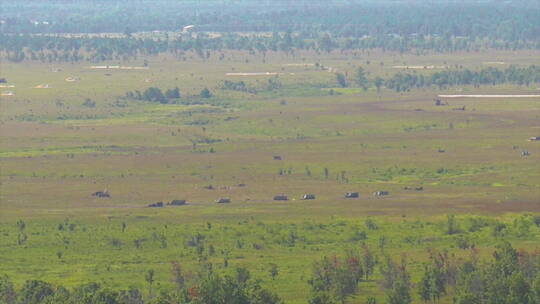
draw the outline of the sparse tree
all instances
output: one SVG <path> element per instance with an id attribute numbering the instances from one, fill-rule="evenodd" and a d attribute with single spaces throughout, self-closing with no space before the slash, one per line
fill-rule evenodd
<path id="1" fill-rule="evenodd" d="M 336 73 L 336 80 L 339 86 L 344 88 L 348 86 L 347 83 L 345 76 L 343 73 Z"/>

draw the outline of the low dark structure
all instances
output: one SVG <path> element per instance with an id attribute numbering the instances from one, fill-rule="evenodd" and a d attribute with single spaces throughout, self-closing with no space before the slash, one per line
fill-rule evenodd
<path id="1" fill-rule="evenodd" d="M 236 186 L 238 187 L 246 187 L 246 185 L 247 184 L 241 183 Z"/>
<path id="2" fill-rule="evenodd" d="M 345 194 L 345 198 L 359 198 L 359 193 L 357 192 L 348 192 Z"/>
<path id="3" fill-rule="evenodd" d="M 273 159 L 276 160 L 282 160 L 282 157 L 280 156 L 273 156 Z"/>
<path id="4" fill-rule="evenodd" d="M 443 106 L 448 105 L 448 103 L 444 101 L 443 102 L 440 98 L 436 98 L 435 101 L 435 105 L 438 106 Z"/>
<path id="5" fill-rule="evenodd" d="M 316 199 L 316 196 L 313 194 L 305 194 L 302 196 L 302 200 L 312 200 Z"/>
<path id="6" fill-rule="evenodd" d="M 280 195 L 273 196 L 275 197 L 273 199 L 277 201 L 284 201 L 288 200 L 288 197 L 286 195 L 282 194 Z"/>
<path id="7" fill-rule="evenodd" d="M 110 196 L 110 194 L 106 191 L 98 191 L 92 194 L 92 196 L 95 196 L 101 198 L 109 198 Z"/>
<path id="8" fill-rule="evenodd" d="M 227 198 L 221 198 L 217 200 L 216 203 L 220 204 L 224 204 L 232 202 L 231 201 L 231 199 Z"/>
<path id="9" fill-rule="evenodd" d="M 214 189 L 213 185 L 208 185 L 203 187 L 204 189 L 213 190 Z"/>
<path id="10" fill-rule="evenodd" d="M 168 204 L 172 206 L 177 206 L 186 205 L 186 200 L 173 200 Z"/>
<path id="11" fill-rule="evenodd" d="M 164 206 L 163 202 L 157 202 L 155 203 L 149 204 L 148 207 L 155 208 L 159 208 Z"/>
<path id="12" fill-rule="evenodd" d="M 423 191 L 423 187 L 416 187 L 415 190 L 418 191 Z"/>
<path id="13" fill-rule="evenodd" d="M 385 196 L 389 195 L 389 192 L 387 191 L 377 191 L 373 193 L 373 195 L 378 196 Z"/>
<path id="14" fill-rule="evenodd" d="M 522 151 L 521 156 L 527 157 L 525 156 L 530 156 L 530 152 L 527 151 L 527 150 L 523 150 L 525 151 Z"/>

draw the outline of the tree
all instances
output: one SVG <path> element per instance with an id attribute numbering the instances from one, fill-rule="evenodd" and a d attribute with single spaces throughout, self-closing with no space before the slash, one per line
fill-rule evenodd
<path id="1" fill-rule="evenodd" d="M 333 304 L 337 303 L 328 292 L 324 292 L 318 291 L 320 292 L 315 292 L 311 294 L 309 299 L 308 302 L 310 304 Z"/>
<path id="2" fill-rule="evenodd" d="M 345 88 L 343 87 L 347 87 L 347 82 L 344 74 L 342 73 L 336 73 L 336 80 L 339 86 Z"/>
<path id="3" fill-rule="evenodd" d="M 178 291 L 181 291 L 185 286 L 185 280 L 181 267 L 179 263 L 175 261 L 173 261 L 172 263 L 171 261 L 172 270 L 173 280 L 175 283 Z"/>
<path id="4" fill-rule="evenodd" d="M 154 102 L 167 103 L 167 99 L 163 93 L 159 88 L 154 87 L 150 87 L 144 91 L 142 95 L 142 99 L 147 101 Z"/>
<path id="5" fill-rule="evenodd" d="M 0 276 L 0 303 L 10 304 L 14 304 L 16 296 L 14 288 L 12 283 L 7 275 L 2 275 L 4 276 Z"/>
<path id="6" fill-rule="evenodd" d="M 155 273 L 153 269 L 149 269 L 145 275 L 145 281 L 148 283 L 149 287 L 149 291 L 150 297 L 152 294 L 152 285 L 154 282 L 154 275 Z"/>
<path id="7" fill-rule="evenodd" d="M 208 270 L 196 288 L 197 299 L 197 303 L 227 303 L 277 304 L 281 303 L 281 299 L 273 293 L 261 287 L 258 282 L 249 280 L 249 272 L 243 268 L 238 268 L 236 277 L 227 276 L 223 277 L 212 271 Z"/>
<path id="8" fill-rule="evenodd" d="M 534 304 L 539 302 L 533 302 L 532 300 L 534 296 L 531 290 L 531 287 L 521 272 L 515 272 L 509 279 L 508 286 L 509 284 L 509 290 L 508 297 L 506 303 L 511 304 Z"/>
<path id="9" fill-rule="evenodd" d="M 373 80 L 375 86 L 377 90 L 377 92 L 380 92 L 380 90 L 384 83 L 384 79 L 378 76 L 374 79 L 374 82 Z"/>
<path id="10" fill-rule="evenodd" d="M 52 285 L 46 282 L 38 280 L 29 280 L 31 281 L 26 281 L 18 295 L 18 303 L 31 304 L 40 304 L 45 302 L 46 298 L 54 294 L 54 290 Z"/>
<path id="11" fill-rule="evenodd" d="M 320 301 L 332 299 L 343 303 L 348 296 L 352 295 L 357 292 L 359 282 L 363 275 L 362 265 L 358 254 L 354 251 L 348 251 L 344 257 L 340 258 L 336 256 L 332 258 L 325 257 L 320 261 L 314 263 L 312 276 L 308 283 L 310 284 L 312 293 L 310 303 L 326 303 Z"/>
<path id="12" fill-rule="evenodd" d="M 447 218 L 447 222 L 446 233 L 450 235 L 454 234 L 458 232 L 459 232 L 455 218 L 455 216 L 453 215 L 448 215 Z"/>
<path id="13" fill-rule="evenodd" d="M 279 272 L 278 265 L 274 263 L 270 263 L 270 267 L 269 271 L 272 278 L 272 280 L 274 280 L 276 276 L 277 276 Z"/>
<path id="14" fill-rule="evenodd" d="M 245 268 L 243 267 L 240 267 L 236 268 L 236 280 L 239 284 L 244 285 L 247 283 L 251 276 L 249 271 Z"/>
<path id="15" fill-rule="evenodd" d="M 410 278 L 406 270 L 402 269 L 396 279 L 393 285 L 391 290 L 387 292 L 387 304 L 408 304 L 412 303 L 412 299 L 410 293 Z"/>
<path id="16" fill-rule="evenodd" d="M 177 99 L 181 98 L 180 91 L 178 87 L 177 87 L 173 89 L 168 89 L 165 94 L 167 98 L 172 99 Z"/>
<path id="17" fill-rule="evenodd" d="M 363 89 L 364 91 L 368 89 L 369 83 L 369 81 L 367 77 L 367 73 L 365 71 L 362 67 L 359 67 L 356 72 L 356 81 L 357 85 Z"/>
<path id="18" fill-rule="evenodd" d="M 144 304 L 143 296 L 140 290 L 136 288 L 132 287 L 127 290 L 124 290 L 119 293 L 117 298 L 119 303 L 122 304 Z"/>
<path id="19" fill-rule="evenodd" d="M 540 303 L 540 270 L 536 275 L 536 276 L 532 284 L 531 296 L 532 302 L 533 303 Z"/>
<path id="20" fill-rule="evenodd" d="M 444 292 L 444 285 L 441 279 L 440 273 L 439 273 L 438 269 L 427 265 L 424 268 L 424 272 L 420 283 L 418 292 L 422 300 L 426 302 L 431 301 L 436 302 Z"/>
<path id="21" fill-rule="evenodd" d="M 201 98 L 208 98 L 212 97 L 212 95 L 210 91 L 209 92 L 208 88 L 205 88 L 201 90 L 200 95 Z"/>
<path id="22" fill-rule="evenodd" d="M 371 252 L 368 246 L 364 244 L 362 247 L 362 256 L 363 268 L 365 275 L 366 280 L 368 280 L 370 275 L 372 275 L 374 271 L 375 263 L 375 258 Z"/>
<path id="23" fill-rule="evenodd" d="M 367 298 L 366 303 L 367 304 L 377 304 L 377 302 L 376 298 L 370 296 L 370 297 Z"/>

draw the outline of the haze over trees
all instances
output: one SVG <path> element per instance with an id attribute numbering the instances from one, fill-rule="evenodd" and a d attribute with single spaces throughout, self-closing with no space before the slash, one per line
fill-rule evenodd
<path id="1" fill-rule="evenodd" d="M 85 60 L 100 61 L 166 53 L 179 55 L 191 50 L 204 60 L 213 52 L 228 50 L 242 50 L 263 54 L 271 51 L 290 54 L 298 50 L 313 50 L 320 52 L 379 49 L 388 51 L 449 52 L 485 49 L 540 49 L 540 10 L 534 1 L 504 2 L 497 1 L 456 3 L 449 1 L 424 2 L 328 1 L 243 1 L 235 3 L 234 8 L 220 1 L 197 2 L 196 9 L 191 2 L 163 0 L 148 2 L 108 2 L 92 0 L 75 2 L 47 1 L 5 2 L 1 14 L 0 49 L 4 57 L 15 62 L 26 60 L 75 62 Z M 195 24 L 196 34 L 179 32 L 188 24 Z M 220 33 L 211 37 L 204 32 Z M 140 34 L 152 31 L 162 31 L 158 33 Z M 110 35 L 102 35 L 98 33 L 117 33 Z M 239 32 L 251 32 L 247 36 Z"/>

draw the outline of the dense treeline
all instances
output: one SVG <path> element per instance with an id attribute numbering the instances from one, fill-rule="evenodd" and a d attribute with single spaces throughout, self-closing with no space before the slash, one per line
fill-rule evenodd
<path id="1" fill-rule="evenodd" d="M 412 72 L 399 72 L 387 78 L 382 78 L 378 76 L 374 78 L 369 78 L 367 73 L 362 67 L 358 68 L 355 74 L 349 79 L 342 73 L 336 73 L 336 82 L 341 87 L 358 87 L 364 89 L 375 88 L 378 92 L 384 87 L 401 93 L 413 89 L 435 87 L 442 89 L 449 87 L 473 85 L 475 88 L 484 85 L 513 84 L 524 86 L 529 86 L 533 84 L 540 84 L 540 66 L 533 65 L 522 67 L 512 65 L 505 69 L 490 67 L 475 71 L 464 68 L 451 69 L 435 72 L 429 74 Z M 131 100 L 135 100 L 165 104 L 182 102 L 179 87 L 164 90 L 156 87 L 150 87 L 142 91 L 129 91 L 122 97 Z M 282 85 L 278 78 L 271 78 L 265 82 L 254 85 L 242 81 L 223 80 L 217 88 L 224 90 L 244 92 L 254 94 L 280 89 Z M 209 98 L 213 95 L 208 88 L 203 88 L 198 95 L 185 97 L 186 101 L 194 98 Z"/>
<path id="2" fill-rule="evenodd" d="M 478 71 L 474 71 L 464 68 L 436 72 L 426 75 L 420 73 L 402 72 L 398 72 L 391 77 L 386 79 L 379 77 L 372 79 L 368 79 L 366 74 L 362 68 L 359 68 L 354 79 L 352 79 L 357 86 L 366 89 L 371 86 L 379 90 L 384 86 L 397 92 L 406 91 L 416 88 L 423 88 L 435 86 L 441 89 L 448 87 L 462 85 L 472 85 L 476 87 L 483 85 L 494 85 L 506 83 L 527 86 L 540 83 L 540 67 L 535 65 L 524 67 L 519 67 L 513 65 L 505 69 L 500 69 L 492 67 L 484 68 Z M 344 74 L 336 73 L 336 82 L 343 87 L 347 87 L 351 81 L 347 80 Z"/>
<path id="3" fill-rule="evenodd" d="M 193 51 L 203 58 L 209 57 L 211 52 L 229 49 L 261 53 L 272 51 L 293 52 L 297 50 L 314 50 L 318 51 L 378 49 L 403 52 L 412 50 L 421 51 L 451 52 L 461 50 L 475 50 L 488 48 L 509 50 L 522 49 L 540 49 L 540 8 L 532 2 L 523 2 L 518 4 L 493 2 L 479 3 L 454 3 L 442 1 L 438 3 L 392 3 L 341 1 L 281 1 L 277 2 L 239 1 L 232 5 L 218 1 L 197 2 L 160 0 L 150 3 L 143 1 L 111 2 L 93 0 L 88 2 L 41 1 L 7 2 L 0 13 L 1 28 L 0 49 L 9 60 L 20 61 L 27 59 L 45 61 L 98 61 L 131 58 L 138 56 Z M 117 33 L 106 37 L 95 35 L 54 35 L 61 33 L 112 33 Z M 193 24 L 198 34 L 178 33 L 187 24 Z M 154 30 L 167 31 L 168 33 L 142 35 L 138 32 Z M 204 32 L 216 32 L 221 35 L 208 36 Z M 250 31 L 251 35 L 237 33 Z"/>
<path id="4" fill-rule="evenodd" d="M 504 242 L 497 246 L 490 260 L 484 261 L 479 259 L 477 249 L 471 248 L 470 258 L 459 258 L 445 251 L 429 250 L 427 261 L 423 263 L 423 268 L 419 281 L 412 281 L 409 269 L 409 264 L 404 256 L 398 263 L 386 254 L 380 259 L 364 244 L 360 250 L 348 250 L 344 256 L 325 257 L 313 264 L 312 276 L 307 282 L 311 288 L 308 304 L 331 304 L 344 303 L 348 297 L 355 295 L 363 285 L 377 269 L 380 275 L 378 282 L 385 295 L 385 301 L 380 303 L 395 304 L 412 304 L 415 292 L 424 303 L 437 303 L 441 297 L 451 295 L 454 304 L 533 304 L 540 303 L 540 253 L 514 249 L 509 242 Z M 261 287 L 259 281 L 251 279 L 250 272 L 244 268 L 237 268 L 232 275 L 221 275 L 213 271 L 211 264 L 204 264 L 196 283 L 187 281 L 179 263 L 171 262 L 171 271 L 175 288 L 171 290 L 154 290 L 155 274 L 153 270 L 149 270 L 144 276 L 149 290 L 133 288 L 117 291 L 96 283 L 88 283 L 70 290 L 38 280 L 27 280 L 20 289 L 16 290 L 7 276 L 0 277 L 0 302 L 6 304 L 71 303 L 102 304 L 187 303 L 199 304 L 225 303 L 268 304 L 283 303 L 275 293 Z M 369 297 L 366 303 L 373 304 L 378 303 L 375 297 Z M 271 271 L 272 279 L 279 272 L 275 266 Z"/>
<path id="5" fill-rule="evenodd" d="M 201 59 L 206 59 L 216 52 L 223 59 L 222 50 L 242 50 L 250 53 L 265 56 L 267 52 L 283 52 L 290 54 L 302 50 L 313 50 L 319 52 L 367 50 L 376 49 L 401 52 L 412 51 L 431 51 L 442 52 L 469 51 L 483 49 L 513 50 L 520 49 L 540 49 L 540 41 L 524 40 L 507 41 L 482 38 L 443 36 L 424 36 L 418 35 L 405 37 L 396 35 L 370 36 L 355 38 L 346 38 L 338 37 L 325 33 L 310 34 L 285 32 L 281 33 L 274 32 L 271 36 L 253 35 L 249 36 L 232 33 L 226 33 L 219 37 L 211 36 L 199 32 L 195 37 L 163 34 L 161 38 L 139 37 L 95 37 L 91 36 L 75 37 L 53 36 L 40 36 L 25 34 L 0 34 L 0 50 L 8 60 L 16 62 L 24 60 L 32 60 L 46 62 L 60 61 L 65 62 L 92 61 L 96 62 L 108 60 L 131 59 L 146 55 L 173 54 L 180 59 L 184 57 L 186 52 L 195 52 Z"/>
<path id="6" fill-rule="evenodd" d="M 282 303 L 281 299 L 272 292 L 261 287 L 258 281 L 251 279 L 249 271 L 244 268 L 237 268 L 234 274 L 222 276 L 212 271 L 211 264 L 205 265 L 206 269 L 201 273 L 197 284 L 188 285 L 179 263 L 171 263 L 175 290 L 168 290 L 154 291 L 153 285 L 155 281 L 155 271 L 149 270 L 145 275 L 145 280 L 148 285 L 148 290 L 144 291 L 133 287 L 126 290 L 116 291 L 97 283 L 87 283 L 70 290 L 62 286 L 56 286 L 40 280 L 27 280 L 20 289 L 16 290 L 7 276 L 0 277 L 0 303 L 5 304 L 142 304 L 146 303 L 157 304 L 170 304 L 174 303 L 191 304 L 217 303 L 274 304 Z"/>
<path id="7" fill-rule="evenodd" d="M 125 98 L 143 101 L 154 102 L 158 102 L 162 104 L 174 103 L 180 99 L 181 97 L 180 91 L 178 87 L 172 89 L 168 89 L 164 92 L 160 88 L 154 87 L 150 87 L 142 92 L 138 90 L 132 91 L 128 91 L 125 96 Z M 212 97 L 212 94 L 208 88 L 203 88 L 200 92 L 196 97 L 204 98 L 208 98 Z"/>
<path id="8" fill-rule="evenodd" d="M 37 1 L 20 1 L 5 2 L 0 17 L 4 22 L 2 30 L 9 33 L 84 33 L 137 31 L 149 31 L 158 30 L 173 31 L 181 29 L 184 25 L 195 24 L 203 31 L 226 32 L 257 32 L 288 31 L 314 33 L 325 31 L 331 32 L 341 37 L 361 37 L 367 35 L 375 36 L 389 34 L 409 35 L 413 34 L 426 35 L 485 37 L 510 41 L 537 39 L 540 35 L 539 7 L 535 1 L 504 2 L 496 1 L 473 2 L 433 1 L 409 1 L 405 2 L 383 1 L 323 1 L 295 0 L 267 1 L 251 0 L 235 1 L 233 5 L 226 1 L 211 0 L 207 1 L 173 1 L 169 0 L 143 1 Z"/>
<path id="9" fill-rule="evenodd" d="M 496 247 L 492 260 L 480 261 L 477 250 L 473 248 L 469 258 L 461 259 L 445 251 L 429 250 L 428 261 L 424 263 L 419 282 L 412 281 L 407 261 L 404 257 L 398 263 L 386 254 L 378 263 L 376 258 L 365 245 L 361 252 L 349 251 L 342 257 L 335 256 L 330 258 L 326 257 L 314 264 L 312 277 L 308 282 L 311 288 L 310 304 L 325 304 L 344 303 L 347 298 L 357 293 L 377 265 L 381 276 L 378 284 L 385 290 L 386 300 L 381 303 L 394 304 L 412 304 L 415 292 L 424 303 L 437 303 L 442 296 L 451 295 L 454 304 L 533 304 L 540 303 L 540 253 L 517 250 L 506 241 Z M 366 303 L 371 304 L 379 303 L 371 296 Z"/>

